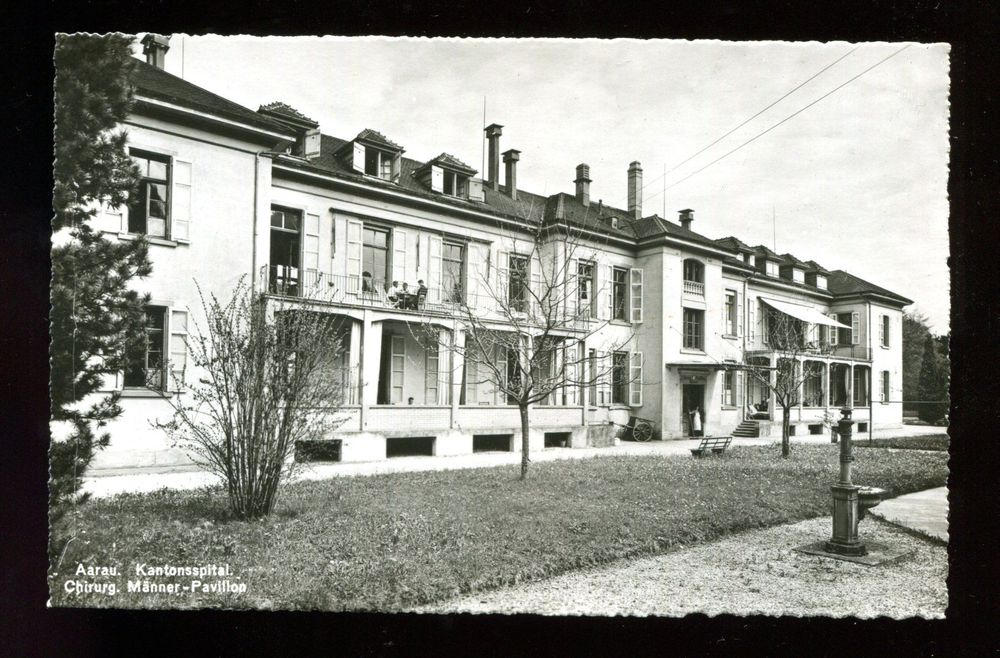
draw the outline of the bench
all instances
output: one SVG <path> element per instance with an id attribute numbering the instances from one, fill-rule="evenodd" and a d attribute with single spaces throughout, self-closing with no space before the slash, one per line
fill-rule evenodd
<path id="1" fill-rule="evenodd" d="M 709 450 L 715 454 L 722 454 L 730 445 L 732 440 L 732 436 L 718 436 L 716 437 L 706 437 L 702 438 L 698 447 L 691 449 L 692 456 L 701 457 Z"/>

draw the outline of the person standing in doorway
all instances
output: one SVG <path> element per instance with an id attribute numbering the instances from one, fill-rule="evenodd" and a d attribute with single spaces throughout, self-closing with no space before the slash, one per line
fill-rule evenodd
<path id="1" fill-rule="evenodd" d="M 703 435 L 702 426 L 702 421 L 700 408 L 696 406 L 689 413 L 691 417 L 690 422 L 691 434 L 695 437 L 700 437 Z"/>

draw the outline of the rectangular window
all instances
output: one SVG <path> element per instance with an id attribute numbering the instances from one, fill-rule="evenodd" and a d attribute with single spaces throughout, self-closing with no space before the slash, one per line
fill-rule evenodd
<path id="1" fill-rule="evenodd" d="M 765 275 L 772 277 L 779 277 L 779 268 L 777 263 L 773 261 L 767 260 L 765 266 Z"/>
<path id="2" fill-rule="evenodd" d="M 612 295 L 612 319 L 617 320 L 626 321 L 627 317 L 626 313 L 628 296 L 628 269 L 615 267 L 613 270 Z"/>
<path id="3" fill-rule="evenodd" d="M 641 352 L 631 352 L 631 363 L 629 385 L 629 405 L 635 407 L 643 406 L 643 390 L 642 386 L 643 356 Z"/>
<path id="4" fill-rule="evenodd" d="M 443 170 L 443 186 L 442 190 L 444 194 L 452 196 L 463 197 L 467 196 L 468 183 L 469 177 L 451 171 Z"/>
<path id="5" fill-rule="evenodd" d="M 595 306 L 596 302 L 594 291 L 595 290 L 594 279 L 595 265 L 591 262 L 584 262 L 582 261 L 577 263 L 577 306 L 580 316 L 585 318 L 596 316 L 596 310 Z"/>
<path id="6" fill-rule="evenodd" d="M 633 323 L 641 323 L 643 320 L 643 270 L 639 268 L 630 268 L 630 321 Z"/>
<path id="7" fill-rule="evenodd" d="M 505 385 L 508 389 L 506 400 L 507 405 L 516 405 L 518 401 L 516 393 L 519 391 L 521 378 L 520 373 L 519 355 L 517 351 L 510 349 L 505 349 L 506 369 Z"/>
<path id="8" fill-rule="evenodd" d="M 869 402 L 868 387 L 869 371 L 868 367 L 862 366 L 855 366 L 853 369 L 853 404 L 856 406 L 868 406 Z"/>
<path id="9" fill-rule="evenodd" d="M 391 180 L 392 176 L 392 166 L 394 157 L 390 152 L 381 151 L 370 146 L 365 146 L 365 167 L 364 174 L 376 177 L 386 180 Z"/>
<path id="10" fill-rule="evenodd" d="M 125 370 L 124 377 L 124 387 L 146 389 L 160 391 L 165 390 L 166 374 L 164 365 L 166 308 L 157 306 L 148 306 L 145 310 L 145 318 L 143 342 L 136 354 L 134 359 Z"/>
<path id="11" fill-rule="evenodd" d="M 890 372 L 886 370 L 881 372 L 881 400 L 884 404 L 890 402 Z"/>
<path id="12" fill-rule="evenodd" d="M 722 399 L 722 405 L 725 407 L 730 407 L 735 405 L 735 399 L 734 395 L 735 387 L 735 380 L 736 374 L 734 370 L 726 370 L 723 374 Z"/>
<path id="13" fill-rule="evenodd" d="M 887 315 L 881 315 L 880 332 L 880 342 L 882 347 L 890 348 L 890 317 Z"/>
<path id="14" fill-rule="evenodd" d="M 726 333 L 733 336 L 737 336 L 737 296 L 735 291 L 730 290 L 726 290 L 725 295 L 725 311 Z"/>
<path id="15" fill-rule="evenodd" d="M 169 196 L 170 182 L 170 157 L 132 150 L 130 155 L 140 171 L 141 180 L 135 196 L 128 205 L 128 233 L 143 234 L 153 237 L 168 238 L 168 233 L 170 202 Z"/>
<path id="16" fill-rule="evenodd" d="M 803 387 L 804 391 L 804 405 L 808 407 L 820 407 L 824 406 L 824 382 L 826 378 L 826 365 L 820 362 L 810 361 L 804 363 L 805 370 Z"/>
<path id="17" fill-rule="evenodd" d="M 683 347 L 689 349 L 704 350 L 704 323 L 703 321 L 704 311 L 695 309 L 684 308 L 683 313 Z"/>
<path id="18" fill-rule="evenodd" d="M 852 329 L 848 328 L 837 328 L 837 345 L 843 346 L 852 345 Z M 836 320 L 841 324 L 847 325 L 847 327 L 851 327 L 852 321 L 852 313 L 848 312 L 849 313 L 840 313 L 836 314 Z"/>
<path id="19" fill-rule="evenodd" d="M 464 244 L 444 242 L 442 249 L 442 293 L 444 300 L 460 304 L 464 299 L 463 292 L 463 269 L 465 249 Z"/>
<path id="20" fill-rule="evenodd" d="M 508 294 L 508 301 L 509 309 L 516 312 L 523 312 L 527 311 L 528 289 L 527 285 L 528 277 L 528 256 L 516 254 L 510 254 L 508 262 L 509 269 Z"/>
<path id="21" fill-rule="evenodd" d="M 626 404 L 628 399 L 629 383 L 628 373 L 629 369 L 628 352 L 614 352 L 612 356 L 612 404 Z"/>
<path id="22" fill-rule="evenodd" d="M 365 226 L 363 230 L 362 269 L 362 292 L 372 292 L 376 290 L 385 290 L 385 282 L 387 275 L 389 240 L 389 231 L 381 229 Z"/>

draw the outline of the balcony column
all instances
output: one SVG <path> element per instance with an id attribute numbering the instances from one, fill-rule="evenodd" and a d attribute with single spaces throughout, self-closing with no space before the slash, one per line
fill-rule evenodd
<path id="1" fill-rule="evenodd" d="M 362 393 L 361 389 L 362 335 L 364 328 L 363 322 L 355 319 L 351 322 L 350 338 L 348 354 L 348 404 L 361 404 Z"/>
<path id="2" fill-rule="evenodd" d="M 802 413 L 804 406 L 805 380 L 805 359 L 798 356 L 797 361 L 799 368 L 798 378 L 800 380 L 797 387 L 798 389 L 798 420 L 802 421 Z"/>
<path id="3" fill-rule="evenodd" d="M 581 425 L 586 427 L 588 418 L 588 402 L 587 397 L 590 388 L 587 384 L 594 375 L 588 370 L 590 368 L 587 349 L 585 339 L 578 342 L 577 347 L 577 366 L 576 370 L 579 381 L 576 385 L 578 390 L 579 399 L 578 400 L 581 406 Z"/>
<path id="4" fill-rule="evenodd" d="M 451 335 L 454 347 L 450 350 L 452 359 L 451 368 L 451 394 L 450 427 L 454 429 L 456 425 L 463 386 L 465 330 L 459 327 L 456 321 L 453 325 Z"/>
<path id="5" fill-rule="evenodd" d="M 367 425 L 367 411 L 370 406 L 377 404 L 380 365 L 381 359 L 382 323 L 372 322 L 369 312 L 365 309 L 363 316 L 361 373 L 360 371 L 361 389 L 361 415 L 362 431 Z"/>
<path id="6" fill-rule="evenodd" d="M 845 406 L 852 409 L 854 405 L 854 364 L 847 365 L 848 370 L 847 385 L 847 398 Z"/>

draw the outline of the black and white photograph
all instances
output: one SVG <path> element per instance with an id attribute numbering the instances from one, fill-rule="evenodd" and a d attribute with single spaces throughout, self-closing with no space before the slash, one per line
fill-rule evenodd
<path id="1" fill-rule="evenodd" d="M 647 39 L 237 36 L 114 32 L 55 34 L 53 209 L 51 250 L 48 607 L 678 618 L 690 614 L 943 619 L 948 606 L 950 345 L 949 194 L 950 45 L 946 43 Z"/>

